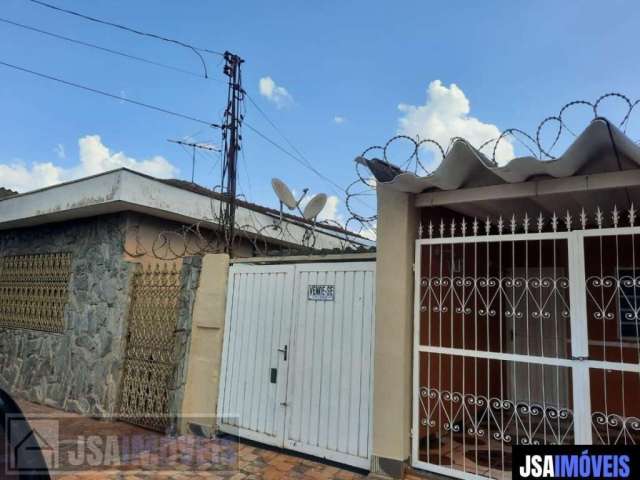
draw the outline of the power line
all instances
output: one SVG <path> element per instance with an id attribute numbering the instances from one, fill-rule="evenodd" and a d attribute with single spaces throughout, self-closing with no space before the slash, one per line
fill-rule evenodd
<path id="1" fill-rule="evenodd" d="M 271 126 L 284 140 L 297 155 L 297 157 L 273 141 L 250 125 L 246 124 L 248 127 L 263 138 L 271 143 L 303 166 L 310 170 L 322 179 L 329 183 L 334 187 L 342 194 L 346 194 L 346 189 L 318 170 L 312 164 L 304 155 L 287 137 L 282 131 L 259 106 L 247 92 L 247 96 L 252 104 Z"/>
<path id="2" fill-rule="evenodd" d="M 175 66 L 141 57 L 117 50 L 76 39 L 48 31 L 0 17 L 0 21 L 14 26 L 52 37 L 58 39 L 99 50 L 105 52 L 160 67 L 200 78 L 206 78 L 210 80 L 223 81 L 212 78 L 205 77 L 201 74 Z"/>
<path id="3" fill-rule="evenodd" d="M 173 39 L 156 34 L 142 31 L 131 27 L 100 19 L 71 10 L 65 9 L 45 2 L 40 0 L 28 0 L 33 3 L 64 13 L 97 23 L 109 26 L 142 36 L 152 38 L 181 46 L 192 50 L 199 58 L 202 64 L 204 71 L 204 76 L 208 78 L 206 62 L 200 52 L 204 52 L 221 56 L 225 53 L 194 46 L 179 40 Z"/>
<path id="4" fill-rule="evenodd" d="M 169 110 L 165 108 L 130 99 L 91 87 L 79 84 L 46 74 L 5 62 L 0 60 L 0 65 L 24 72 L 42 78 L 73 87 L 118 100 L 170 115 L 206 125 L 215 128 L 222 128 L 221 125 L 213 123 L 188 115 Z"/>
<path id="5" fill-rule="evenodd" d="M 146 36 L 164 41 L 177 44 L 184 47 L 195 50 L 221 56 L 224 56 L 224 52 L 216 51 L 201 47 L 199 47 L 177 40 L 162 36 L 157 34 L 145 32 L 130 27 L 89 16 L 78 12 L 62 8 L 45 2 L 40 0 L 28 0 L 32 2 L 51 9 L 79 17 L 94 22 L 110 26 L 143 36 Z"/>
<path id="6" fill-rule="evenodd" d="M 278 132 L 285 141 L 310 167 L 311 164 L 304 156 L 286 136 L 260 107 L 248 93 L 246 94 L 250 101 L 262 116 L 263 116 L 276 132 Z"/>
<path id="7" fill-rule="evenodd" d="M 348 191 L 334 181 L 320 172 L 315 168 L 312 165 L 308 160 L 304 159 L 304 160 L 298 157 L 257 129 L 247 122 L 245 120 L 244 125 L 276 148 L 290 157 L 303 166 L 309 169 L 319 177 L 328 182 L 334 187 L 334 191 L 344 198 L 343 200 L 349 197 Z M 363 205 L 369 206 L 362 199 L 356 196 L 354 199 Z"/>
<path id="8" fill-rule="evenodd" d="M 252 131 L 258 135 L 266 141 L 287 155 L 306 168 L 309 169 L 318 176 L 324 180 L 330 183 L 342 193 L 344 193 L 345 189 L 331 179 L 320 172 L 307 161 L 304 160 L 295 155 L 281 145 L 276 142 L 260 131 L 247 122 L 245 120 L 244 124 Z"/>

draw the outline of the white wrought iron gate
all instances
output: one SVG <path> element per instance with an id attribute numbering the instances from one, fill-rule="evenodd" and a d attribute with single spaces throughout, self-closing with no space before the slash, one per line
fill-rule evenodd
<path id="1" fill-rule="evenodd" d="M 611 228 L 605 228 L 602 212 L 598 212 L 592 226 L 583 210 L 576 221 L 568 213 L 563 220 L 538 218 L 532 229 L 529 219 L 480 223 L 463 219 L 427 229 L 429 238 L 417 240 L 415 265 L 414 380 L 412 463 L 416 467 L 459 478 L 510 478 L 512 444 L 545 444 L 640 443 L 640 290 L 640 230 L 635 224 L 633 208 L 624 225 L 619 211 L 613 211 Z"/>
<path id="2" fill-rule="evenodd" d="M 235 265 L 230 269 L 224 346 L 219 400 L 220 430 L 243 437 L 363 468 L 369 468 L 371 443 L 372 373 L 375 273 L 375 262 L 342 262 L 338 263 L 283 265 Z"/>

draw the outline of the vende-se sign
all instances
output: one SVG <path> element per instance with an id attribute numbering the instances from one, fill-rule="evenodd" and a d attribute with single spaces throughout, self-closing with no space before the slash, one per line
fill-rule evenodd
<path id="1" fill-rule="evenodd" d="M 335 301 L 335 285 L 309 285 L 307 295 L 308 300 L 319 301 Z"/>

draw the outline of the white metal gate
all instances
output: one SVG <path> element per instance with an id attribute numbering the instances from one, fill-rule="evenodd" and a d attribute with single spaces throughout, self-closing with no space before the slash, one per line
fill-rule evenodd
<path id="1" fill-rule="evenodd" d="M 416 467 L 459 478 L 511 478 L 511 446 L 515 444 L 545 444 L 640 443 L 640 305 L 640 232 L 631 211 L 628 225 L 623 225 L 620 212 L 613 212 L 613 228 L 603 228 L 603 215 L 599 211 L 592 227 L 583 211 L 576 222 L 568 213 L 564 220 L 537 218 L 536 227 L 530 227 L 530 219 L 493 222 L 457 221 L 428 228 L 429 238 L 417 241 L 415 267 L 414 380 L 412 462 Z"/>
<path id="2" fill-rule="evenodd" d="M 375 262 L 342 262 L 338 263 L 283 265 L 235 265 L 230 269 L 224 345 L 218 412 L 221 417 L 219 428 L 223 431 L 261 442 L 294 450 L 362 468 L 369 468 L 371 444 L 372 372 L 375 272 Z"/>

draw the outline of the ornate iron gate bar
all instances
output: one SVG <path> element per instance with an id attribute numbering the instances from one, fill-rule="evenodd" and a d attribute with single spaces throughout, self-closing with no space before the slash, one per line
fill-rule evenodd
<path id="1" fill-rule="evenodd" d="M 169 424 L 168 404 L 173 372 L 176 364 L 175 353 L 175 345 L 178 314 L 178 302 L 180 291 L 180 272 L 174 263 L 170 270 L 165 263 L 162 268 L 157 264 L 144 269 L 140 265 L 134 275 L 132 294 L 128 323 L 127 341 L 119 410 L 120 419 L 152 430 L 165 431 Z"/>
<path id="2" fill-rule="evenodd" d="M 640 270 L 635 261 L 640 258 L 640 228 L 635 225 L 637 213 L 632 205 L 626 213 L 614 207 L 609 217 L 598 208 L 592 218 L 585 214 L 543 217 L 491 221 L 461 220 L 418 229 L 420 237 L 425 229 L 429 238 L 416 241 L 414 333 L 414 386 L 412 456 L 414 466 L 461 478 L 491 477 L 503 478 L 508 469 L 508 445 L 519 443 L 640 443 L 640 421 L 633 397 L 640 395 Z M 594 349 L 594 321 L 602 322 L 602 331 L 620 329 L 614 339 L 603 335 L 600 357 Z M 485 391 L 478 387 L 478 375 L 491 375 L 501 378 L 497 396 L 487 380 Z M 623 340 L 622 326 L 608 325 L 617 318 L 635 338 Z M 479 324 L 486 330 L 486 345 L 478 345 Z M 426 447 L 438 450 L 437 457 L 420 458 Z M 475 345 L 464 345 L 468 329 L 475 334 Z M 475 383 L 466 381 L 465 368 L 475 370 Z M 604 406 L 593 388 L 604 384 Z M 438 372 L 438 387 L 422 378 Z M 572 389 L 561 396 L 561 385 L 572 385 Z M 555 333 L 550 338 L 544 331 L 555 324 Z M 503 332 L 504 322 L 511 322 L 511 332 Z M 505 390 L 503 377 L 514 384 Z M 598 252 L 589 242 L 600 242 Z M 548 381 L 555 372 L 556 386 Z M 611 344 L 620 351 L 612 356 Z M 516 391 L 524 388 L 529 398 Z M 601 272 L 590 271 L 599 264 Z"/>
<path id="3" fill-rule="evenodd" d="M 64 317 L 64 308 L 68 300 L 68 286 L 71 274 L 71 253 L 55 253 L 0 257 L 0 327 L 17 328 L 57 333 L 61 333 L 65 330 Z"/>
<path id="4" fill-rule="evenodd" d="M 480 222 L 453 222 L 446 228 L 441 224 L 438 238 L 434 238 L 434 227 L 429 227 L 430 239 L 417 241 L 414 370 L 414 407 L 413 465 L 439 473 L 464 478 L 488 477 L 505 478 L 509 475 L 512 444 L 557 443 L 573 443 L 576 430 L 573 405 L 568 403 L 571 393 L 558 385 L 572 385 L 571 372 L 575 362 L 571 357 L 572 319 L 569 306 L 573 288 L 570 281 L 576 267 L 568 258 L 571 231 L 559 232 L 557 217 L 549 231 L 544 231 L 542 220 L 537 221 L 538 231 L 529 233 L 529 221 L 492 224 L 486 221 L 482 226 L 487 234 L 480 235 Z"/>

